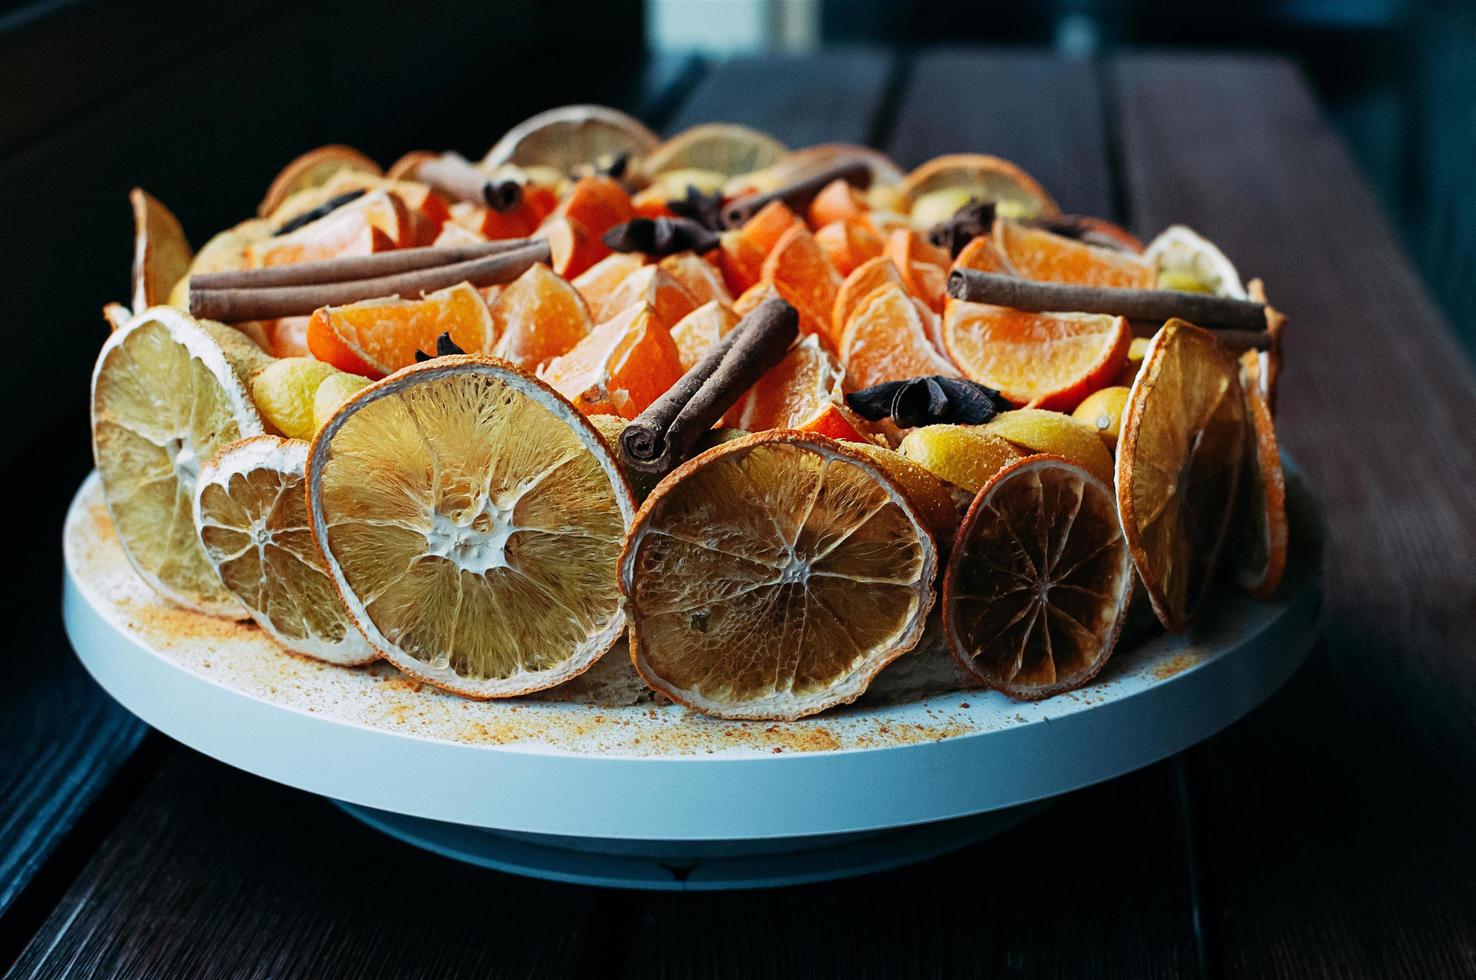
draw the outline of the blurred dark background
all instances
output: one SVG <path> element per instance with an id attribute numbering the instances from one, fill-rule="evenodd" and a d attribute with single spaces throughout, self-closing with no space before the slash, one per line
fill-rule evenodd
<path id="1" fill-rule="evenodd" d="M 4 320 L 16 369 L 0 385 L 0 447 L 9 471 L 40 465 L 62 471 L 45 482 L 48 536 L 58 524 L 65 496 L 88 467 L 85 395 L 88 371 L 106 329 L 98 311 L 105 301 L 127 299 L 132 234 L 126 191 L 137 183 L 177 212 L 193 244 L 250 213 L 279 166 L 305 149 L 327 142 L 349 142 L 387 164 L 407 149 L 452 147 L 478 156 L 509 126 L 540 108 L 572 101 L 602 101 L 639 114 L 658 127 L 700 62 L 760 50 L 806 51 L 824 45 L 884 45 L 903 52 L 941 43 L 1036 46 L 1088 60 L 1124 46 L 1230 48 L 1287 53 L 1301 63 L 1469 350 L 1476 342 L 1476 10 L 1471 4 L 1359 0 L 1265 0 L 1176 3 L 1098 0 L 993 3 L 950 0 L 546 0 L 536 3 L 441 0 L 421 4 L 263 0 L 208 5 L 180 0 L 0 0 L 0 254 L 11 290 Z M 959 92 L 960 99 L 989 100 L 990 92 Z M 8 495 L 36 493 L 10 480 Z"/>

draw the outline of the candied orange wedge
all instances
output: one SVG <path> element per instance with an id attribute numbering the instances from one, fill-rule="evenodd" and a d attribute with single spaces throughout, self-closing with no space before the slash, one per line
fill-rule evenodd
<path id="1" fill-rule="evenodd" d="M 782 235 L 764 260 L 761 277 L 763 282 L 771 284 L 779 294 L 799 312 L 801 331 L 812 334 L 820 334 L 828 340 L 829 334 L 825 327 L 833 308 L 841 280 L 814 236 L 801 224 L 797 223 Z"/>
<path id="2" fill-rule="evenodd" d="M 590 312 L 581 296 L 570 283 L 540 263 L 536 263 L 502 291 L 490 307 L 497 339 L 496 355 L 526 370 L 536 370 L 557 356 L 566 353 L 588 335 L 592 327 Z"/>
<path id="3" fill-rule="evenodd" d="M 307 347 L 313 356 L 344 371 L 377 379 L 414 363 L 416 350 L 434 352 L 438 336 L 448 332 L 453 343 L 469 354 L 490 352 L 495 336 L 493 319 L 481 294 L 470 285 L 463 283 L 427 295 L 421 301 L 392 298 L 370 300 L 338 307 L 324 307 L 314 312 L 307 327 Z"/>
<path id="4" fill-rule="evenodd" d="M 660 321 L 657 311 L 647 304 L 637 304 L 598 326 L 568 353 L 555 358 L 540 372 L 540 377 L 587 415 L 616 413 L 628 419 L 635 418 L 683 375 L 679 351 L 667 324 Z"/>
<path id="5" fill-rule="evenodd" d="M 859 304 L 846 326 L 840 349 L 842 362 L 847 372 L 846 383 L 849 390 L 857 390 L 885 382 L 937 375 L 956 377 L 959 371 L 933 347 L 926 334 L 926 325 L 914 300 L 898 285 L 880 287 Z"/>

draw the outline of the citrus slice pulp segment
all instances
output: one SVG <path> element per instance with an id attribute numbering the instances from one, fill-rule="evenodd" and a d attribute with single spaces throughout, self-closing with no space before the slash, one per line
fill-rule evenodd
<path id="1" fill-rule="evenodd" d="M 129 562 L 155 591 L 177 604 L 214 615 L 243 618 L 246 610 L 225 588 L 202 549 L 192 518 L 195 481 L 200 468 L 220 447 L 244 437 L 263 434 L 264 426 L 243 382 L 212 335 L 188 315 L 168 306 L 144 310 L 108 337 L 97 360 L 92 380 L 91 424 L 94 456 L 111 516 Z"/>
<path id="2" fill-rule="evenodd" d="M 882 286 L 859 304 L 845 328 L 840 347 L 840 355 L 847 372 L 846 384 L 849 390 L 857 390 L 885 382 L 937 375 L 958 377 L 958 370 L 933 347 L 927 336 L 923 319 L 911 297 L 899 286 Z"/>
<path id="3" fill-rule="evenodd" d="M 522 368 L 535 371 L 553 358 L 567 352 L 588 335 L 592 327 L 590 312 L 574 286 L 541 263 L 535 263 L 516 280 L 500 292 L 490 309 L 494 333 L 497 337 L 496 355 Z"/>
<path id="4" fill-rule="evenodd" d="M 839 364 L 820 344 L 817 337 L 810 334 L 788 351 L 782 360 L 762 376 L 727 412 L 723 424 L 752 432 L 776 428 L 799 428 L 819 415 L 824 408 L 841 400 L 841 383 L 844 373 Z"/>
<path id="5" fill-rule="evenodd" d="M 1156 270 L 1152 262 L 1141 256 L 1111 248 L 1091 244 L 998 218 L 994 228 L 994 245 L 1018 275 L 1030 279 L 1072 284 L 1128 288 L 1152 288 L 1156 282 Z"/>
<path id="6" fill-rule="evenodd" d="M 1051 197 L 1034 178 L 1010 161 L 984 154 L 949 154 L 933 158 L 909 173 L 898 189 L 900 209 L 907 213 L 920 196 L 944 189 L 957 189 L 980 201 L 994 202 L 1000 213 L 1022 218 L 1060 215 L 1060 209 Z"/>
<path id="7" fill-rule="evenodd" d="M 993 387 L 1012 402 L 1068 411 L 1094 390 L 1109 384 L 1119 376 L 1133 339 L 1127 319 L 1100 314 L 1026 312 L 998 306 L 950 300 L 945 309 L 942 325 L 943 342 L 951 360 L 972 380 Z"/>
<path id="8" fill-rule="evenodd" d="M 434 353 L 437 337 L 446 332 L 462 351 L 478 353 L 491 351 L 495 336 L 494 321 L 481 295 L 469 284 L 461 283 L 414 300 L 391 298 L 364 301 L 339 307 L 324 307 L 314 312 L 308 325 L 307 342 L 312 355 L 342 370 L 376 379 L 415 362 L 416 350 Z"/>
<path id="9" fill-rule="evenodd" d="M 175 286 L 188 272 L 194 257 L 178 219 L 159 201 L 140 188 L 133 188 L 129 195 L 135 226 L 132 305 L 139 310 L 168 302 Z"/>
<path id="10" fill-rule="evenodd" d="M 1235 364 L 1211 333 L 1177 319 L 1169 321 L 1153 339 L 1128 397 L 1119 437 L 1115 476 L 1119 513 L 1132 555 L 1156 614 L 1167 630 L 1185 631 L 1211 586 L 1236 495 L 1247 435 L 1244 400 Z"/>
<path id="11" fill-rule="evenodd" d="M 815 240 L 840 276 L 847 276 L 865 262 L 883 254 L 883 243 L 868 223 L 862 219 L 851 218 L 834 221 L 820 227 L 814 233 Z"/>
<path id="12" fill-rule="evenodd" d="M 766 257 L 761 268 L 762 281 L 772 284 L 782 297 L 800 312 L 801 329 L 811 334 L 823 331 L 833 307 L 841 280 L 815 238 L 803 224 L 798 222 L 782 235 Z"/>
<path id="13" fill-rule="evenodd" d="M 1266 599 L 1274 594 L 1285 570 L 1289 537 L 1285 482 L 1271 410 L 1260 380 L 1261 370 L 1260 352 L 1247 350 L 1241 359 L 1241 380 L 1245 395 L 1248 420 L 1247 447 L 1231 541 L 1237 583 L 1257 598 Z"/>
<path id="14" fill-rule="evenodd" d="M 333 584 L 308 524 L 304 478 L 309 443 L 270 436 L 255 436 L 223 447 L 201 471 L 195 490 L 193 518 L 204 550 L 228 590 L 240 600 L 254 620 L 285 649 L 333 663 L 362 665 L 378 656 L 351 622 Z"/>
<path id="15" fill-rule="evenodd" d="M 1133 565 L 1118 521 L 1112 488 L 1077 465 L 1053 456 L 1032 456 L 1007 466 L 982 488 L 960 526 L 944 581 L 943 616 L 951 650 L 965 669 L 987 685 L 1019 699 L 1040 699 L 1076 687 L 1093 677 L 1108 660 L 1121 628 L 1133 586 Z"/>
<path id="16" fill-rule="evenodd" d="M 591 311 L 600 310 L 608 296 L 625 278 L 642 267 L 645 263 L 641 255 L 630 253 L 611 253 L 571 280 L 573 285 L 580 293 Z"/>
<path id="17" fill-rule="evenodd" d="M 381 173 L 379 165 L 359 151 L 345 145 L 326 145 L 304 153 L 285 166 L 273 180 L 258 207 L 258 216 L 264 217 L 275 211 L 289 197 L 303 190 L 323 184 L 341 170 L 350 169 L 376 175 Z"/>
<path id="18" fill-rule="evenodd" d="M 381 190 L 363 196 L 293 231 L 265 238 L 247 245 L 245 252 L 249 264 L 256 267 L 267 267 L 328 259 L 340 256 L 369 254 L 390 250 L 398 246 L 409 227 L 408 211 L 397 195 Z"/>
<path id="19" fill-rule="evenodd" d="M 699 305 L 682 284 L 660 265 L 648 265 L 633 271 L 616 286 L 593 312 L 597 322 L 608 321 L 633 305 L 645 303 L 655 309 L 660 321 L 673 326 Z"/>
<path id="20" fill-rule="evenodd" d="M 605 106 L 581 104 L 560 107 L 542 112 L 513 127 L 490 149 L 482 162 L 484 169 L 490 169 L 510 163 L 525 167 L 534 166 L 551 167 L 566 175 L 582 164 L 590 164 L 626 153 L 639 157 L 647 154 L 659 144 L 659 138 L 639 121 L 624 113 Z"/>
<path id="21" fill-rule="evenodd" d="M 655 689 L 697 710 L 725 718 L 794 719 L 858 698 L 877 671 L 917 644 L 933 599 L 931 583 L 937 560 L 933 540 L 900 488 L 865 456 L 822 437 L 778 431 L 747 436 L 712 449 L 674 471 L 657 488 L 637 516 L 621 559 L 621 585 L 628 598 L 632 657 L 638 671 Z"/>
<path id="22" fill-rule="evenodd" d="M 315 439 L 308 462 L 308 501 L 313 533 L 351 616 L 379 652 L 407 673 L 468 697 L 501 697 L 550 687 L 582 672 L 616 641 L 624 622 L 615 566 L 634 507 L 627 486 L 601 436 L 572 406 L 534 378 L 492 357 L 452 356 L 425 362 L 366 389 L 339 410 Z"/>
<path id="23" fill-rule="evenodd" d="M 672 276 L 687 292 L 698 307 L 714 300 L 730 307 L 733 301 L 716 266 L 692 252 L 682 252 L 660 259 L 659 267 Z"/>
<path id="24" fill-rule="evenodd" d="M 725 123 L 708 123 L 694 126 L 668 139 L 649 154 L 642 163 L 642 173 L 649 178 L 671 170 L 684 169 L 703 170 L 731 177 L 763 169 L 775 163 L 788 152 L 787 148 L 769 135 L 741 125 Z"/>

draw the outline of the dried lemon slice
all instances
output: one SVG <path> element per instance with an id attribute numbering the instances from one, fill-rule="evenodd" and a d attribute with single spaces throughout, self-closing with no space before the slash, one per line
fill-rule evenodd
<path id="1" fill-rule="evenodd" d="M 112 519 L 130 562 L 149 585 L 172 602 L 210 614 L 243 618 L 247 611 L 223 585 L 200 544 L 192 517 L 195 483 L 200 467 L 221 447 L 242 438 L 263 433 L 263 423 L 229 354 L 250 361 L 251 341 L 229 327 L 196 320 L 172 307 L 153 307 L 138 314 L 109 336 L 99 355 L 92 379 L 91 422 L 94 456 Z"/>
<path id="2" fill-rule="evenodd" d="M 935 542 L 903 490 L 868 457 L 822 436 L 775 430 L 724 443 L 678 468 L 658 485 L 637 516 L 621 559 L 621 585 L 627 596 L 632 658 L 638 671 L 653 688 L 701 712 L 732 719 L 795 719 L 859 697 L 877 672 L 917 644 L 934 599 L 932 585 L 937 559 Z"/>
<path id="3" fill-rule="evenodd" d="M 770 167 L 788 154 L 788 149 L 770 135 L 741 125 L 726 123 L 708 123 L 694 126 L 672 137 L 650 152 L 642 164 L 642 173 L 650 179 L 672 170 L 698 170 L 722 175 L 729 178 Z"/>
<path id="4" fill-rule="evenodd" d="M 313 532 L 351 617 L 379 652 L 406 673 L 471 698 L 505 697 L 551 687 L 584 671 L 616 641 L 624 625 L 623 605 L 616 581 L 616 563 L 634 507 L 629 489 L 601 435 L 569 403 L 539 381 L 504 362 L 483 355 L 441 357 L 398 372 L 353 396 L 330 418 L 313 443 L 307 467 L 308 505 Z"/>
<path id="5" fill-rule="evenodd" d="M 898 209 L 909 216 L 921 198 L 939 192 L 947 192 L 959 206 L 971 199 L 995 203 L 999 214 L 1013 218 L 1060 215 L 1059 206 L 1034 178 L 1012 162 L 991 155 L 970 153 L 942 155 L 929 160 L 908 174 L 898 189 Z"/>
<path id="6" fill-rule="evenodd" d="M 1144 257 L 1157 266 L 1159 288 L 1198 292 L 1243 299 L 1249 298 L 1237 269 L 1218 247 L 1186 226 L 1174 224 L 1162 232 L 1145 248 Z"/>
<path id="7" fill-rule="evenodd" d="M 1122 419 L 1115 473 L 1118 510 L 1133 558 L 1158 618 L 1170 631 L 1184 632 L 1211 586 L 1236 496 L 1247 435 L 1246 407 L 1235 363 L 1210 332 L 1174 318 L 1152 339 L 1129 395 Z"/>
<path id="8" fill-rule="evenodd" d="M 624 113 L 606 106 L 581 104 L 560 107 L 537 114 L 509 130 L 489 151 L 481 163 L 482 168 L 493 169 L 508 164 L 524 167 L 549 167 L 567 176 L 580 166 L 613 159 L 624 153 L 640 158 L 658 146 L 659 138 L 639 121 Z"/>
<path id="9" fill-rule="evenodd" d="M 241 601 L 254 620 L 286 649 L 337 664 L 362 664 L 376 658 L 376 653 L 350 621 L 312 536 L 307 515 L 304 485 L 308 443 L 261 434 L 223 447 L 198 474 L 194 498 L 194 521 L 203 549 L 229 591 Z"/>
<path id="10" fill-rule="evenodd" d="M 1095 675 L 1107 661 L 1121 629 L 1132 591 L 1133 565 L 1118 521 L 1112 488 L 1080 466 L 1056 456 L 1039 455 L 1010 464 L 985 485 L 970 508 L 956 537 L 944 584 L 944 623 L 952 652 L 967 671 L 987 685 L 1022 700 L 1044 698 L 1081 685 Z"/>

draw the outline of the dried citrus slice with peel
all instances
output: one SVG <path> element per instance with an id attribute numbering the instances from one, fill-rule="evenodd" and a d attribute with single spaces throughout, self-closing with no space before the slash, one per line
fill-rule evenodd
<path id="1" fill-rule="evenodd" d="M 624 153 L 643 158 L 659 144 L 659 138 L 640 122 L 627 114 L 605 106 L 579 104 L 560 107 L 542 112 L 513 127 L 489 151 L 480 165 L 489 170 L 509 163 L 524 167 L 548 167 L 568 175 L 581 166 L 611 160 Z"/>
<path id="2" fill-rule="evenodd" d="M 135 226 L 132 305 L 139 310 L 168 302 L 173 289 L 189 271 L 193 256 L 179 221 L 163 204 L 140 188 L 133 188 L 129 195 Z"/>
<path id="3" fill-rule="evenodd" d="M 999 306 L 949 300 L 942 321 L 943 342 L 950 358 L 970 379 L 995 389 L 1014 403 L 1070 411 L 1095 389 L 1109 385 L 1119 376 L 1131 345 L 1131 327 L 1125 318 L 1100 314 L 1027 312 Z"/>
<path id="4" fill-rule="evenodd" d="M 307 345 L 313 356 L 344 371 L 377 379 L 415 362 L 415 351 L 434 352 L 437 338 L 446 332 L 462 351 L 473 353 L 490 352 L 495 338 L 494 321 L 481 295 L 470 285 L 463 283 L 428 294 L 421 300 L 391 298 L 368 300 L 343 306 L 321 308 L 313 313 L 307 329 Z"/>
<path id="5" fill-rule="evenodd" d="M 246 246 L 245 255 L 252 266 L 265 267 L 320 260 L 341 256 L 370 254 L 390 250 L 404 244 L 410 227 L 409 212 L 401 199 L 393 193 L 381 190 L 363 196 L 295 230 L 256 241 Z"/>
<path id="6" fill-rule="evenodd" d="M 615 567 L 634 508 L 629 489 L 601 435 L 567 402 L 528 374 L 490 357 L 467 355 L 436 358 L 383 380 L 346 402 L 316 437 L 308 459 L 307 498 L 313 533 L 350 615 L 378 652 L 406 673 L 471 698 L 505 697 L 550 687 L 581 673 L 615 643 L 625 623 Z"/>
<path id="7" fill-rule="evenodd" d="M 258 216 L 264 217 L 274 212 L 289 197 L 301 191 L 324 184 L 342 169 L 356 170 L 378 176 L 383 172 L 376 163 L 359 151 L 345 145 L 326 145 L 307 152 L 296 158 L 280 171 L 269 187 L 257 210 Z"/>
<path id="8" fill-rule="evenodd" d="M 986 154 L 950 154 L 933 158 L 909 173 L 899 187 L 898 207 L 905 213 L 910 213 L 918 198 L 926 194 L 945 189 L 966 194 L 965 203 L 970 199 L 995 203 L 998 213 L 1019 218 L 1059 215 L 1060 209 L 1052 198 L 1033 177 L 1011 162 Z"/>
<path id="9" fill-rule="evenodd" d="M 871 458 L 832 440 L 799 432 L 753 434 L 721 445 L 684 464 L 661 482 L 636 517 L 621 558 L 621 586 L 627 597 L 632 658 L 637 670 L 653 688 L 698 711 L 731 719 L 795 719 L 857 698 L 879 670 L 917 644 L 933 601 L 932 581 L 938 559 L 933 539 L 903 490 Z"/>
<path id="10" fill-rule="evenodd" d="M 729 177 L 750 173 L 770 166 L 788 153 L 787 148 L 769 135 L 741 125 L 726 123 L 707 123 L 692 127 L 668 139 L 646 156 L 642 163 L 642 173 L 650 179 L 668 171 L 694 169 L 716 173 Z"/>
<path id="11" fill-rule="evenodd" d="M 1249 297 L 1235 267 L 1219 248 L 1186 226 L 1173 224 L 1150 242 L 1144 256 L 1156 265 L 1160 288 L 1199 292 L 1244 299 Z"/>
<path id="12" fill-rule="evenodd" d="M 1113 458 L 1094 428 L 1068 415 L 1048 410 L 1026 408 L 1000 413 L 981 427 L 984 432 L 1008 441 L 1027 453 L 1058 455 L 1081 466 L 1105 482 L 1110 482 L 1113 472 Z"/>
<path id="13" fill-rule="evenodd" d="M 202 465 L 221 447 L 244 437 L 263 434 L 264 426 L 240 373 L 232 365 L 221 342 L 250 344 L 240 333 L 222 325 L 203 323 L 172 307 L 154 307 L 141 312 L 109 336 L 98 357 L 92 380 L 91 424 L 94 455 L 109 510 L 128 559 L 146 583 L 168 599 L 185 607 L 220 616 L 245 617 L 245 608 L 225 588 L 199 543 L 192 516 L 195 481 Z"/>
<path id="14" fill-rule="evenodd" d="M 963 667 L 984 684 L 1019 699 L 1042 699 L 1078 686 L 1095 676 L 1109 658 L 1121 629 L 1133 587 L 1133 565 L 1118 521 L 1111 487 L 1075 464 L 1053 456 L 1039 454 L 1009 465 L 982 488 L 960 526 L 944 579 L 943 617 L 950 648 Z"/>
<path id="15" fill-rule="evenodd" d="M 958 377 L 958 371 L 948 360 L 936 351 L 928 338 L 921 314 L 911 297 L 898 285 L 880 287 L 859 304 L 846 326 L 840 346 L 840 355 L 847 372 L 847 388 L 857 390 L 889 381 L 936 375 Z"/>
<path id="16" fill-rule="evenodd" d="M 1274 594 L 1285 570 L 1289 537 L 1285 482 L 1271 410 L 1260 380 L 1261 366 L 1259 351 L 1248 351 L 1241 357 L 1241 381 L 1245 394 L 1249 427 L 1246 456 L 1231 534 L 1231 548 L 1237 583 L 1257 598 L 1266 599 Z"/>
<path id="17" fill-rule="evenodd" d="M 937 540 L 951 541 L 958 525 L 961 511 L 954 491 L 949 484 L 927 469 L 897 451 L 872 442 L 847 440 L 846 447 L 861 453 L 879 465 L 902 489 Z"/>
<path id="18" fill-rule="evenodd" d="M 1235 363 L 1210 332 L 1176 319 L 1168 321 L 1150 343 L 1143 366 L 1131 388 L 1122 423 L 1115 471 L 1119 514 L 1135 563 L 1157 616 L 1169 631 L 1186 631 L 1212 583 L 1237 492 L 1247 435 L 1246 407 Z"/>
<path id="19" fill-rule="evenodd" d="M 1133 288 L 1152 288 L 1156 282 L 1156 269 L 1151 261 L 1141 256 L 1114 248 L 1091 244 L 998 218 L 994 227 L 994 245 L 1017 274 L 1028 279 L 1084 285 Z"/>
<path id="20" fill-rule="evenodd" d="M 363 664 L 378 656 L 351 621 L 330 578 L 309 526 L 304 483 L 309 443 L 262 434 L 224 446 L 199 473 L 194 496 L 194 522 L 205 553 L 229 591 L 238 598 L 256 622 L 287 650 L 337 664 Z"/>

